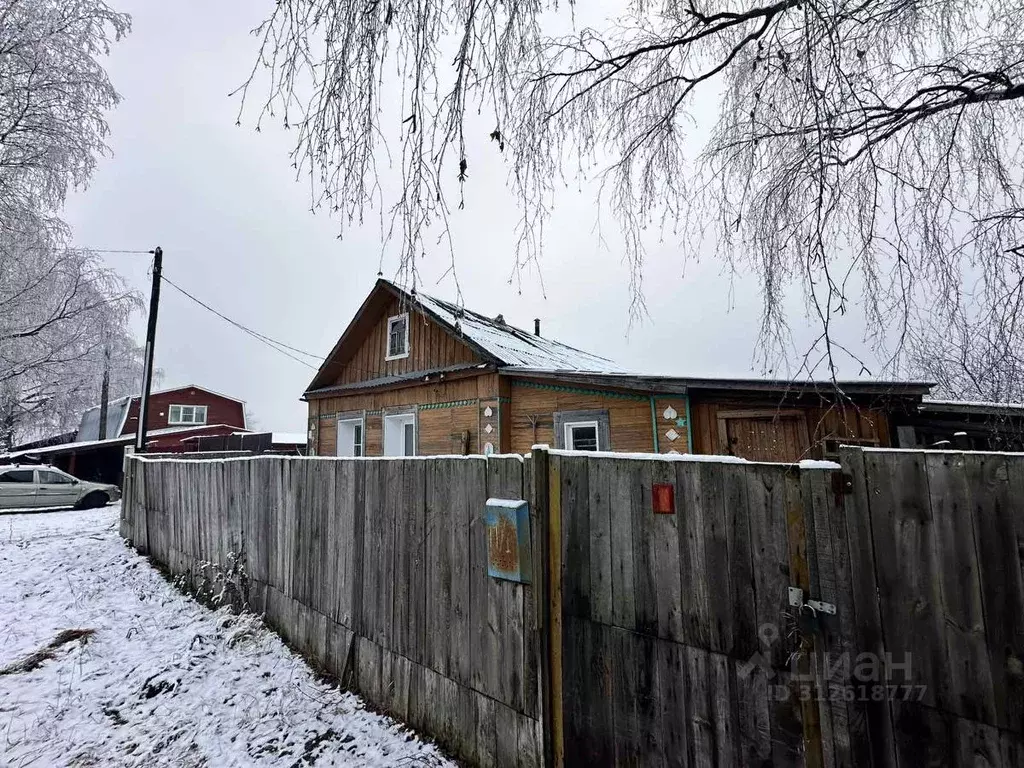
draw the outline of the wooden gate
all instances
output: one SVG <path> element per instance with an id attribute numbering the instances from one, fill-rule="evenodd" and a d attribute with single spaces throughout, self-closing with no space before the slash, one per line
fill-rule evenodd
<path id="1" fill-rule="evenodd" d="M 719 436 L 719 445 L 730 454 L 753 461 L 799 461 L 810 456 L 812 444 L 804 410 L 793 410 L 768 409 L 757 411 L 719 411 L 717 417 Z"/>
<path id="2" fill-rule="evenodd" d="M 844 576 L 844 563 L 834 560 L 836 583 L 848 582 L 853 589 L 839 591 L 841 599 L 852 598 L 852 620 L 842 634 L 859 650 L 879 649 L 888 666 L 887 696 L 868 710 L 867 727 L 877 765 L 1024 766 L 1024 598 L 1024 455 L 843 449 L 842 465 L 849 482 L 845 516 L 851 557 L 849 577 Z"/>
<path id="3" fill-rule="evenodd" d="M 1024 605 L 1019 547 L 1024 543 L 1024 457 L 843 449 L 842 470 L 815 466 L 633 459 L 551 452 L 548 471 L 550 508 L 543 515 L 550 544 L 546 659 L 549 765 L 885 766 L 954 765 L 1018 766 L 1024 764 L 1021 734 L 1024 704 Z M 675 506 L 670 514 L 655 514 L 651 496 L 670 486 Z"/>

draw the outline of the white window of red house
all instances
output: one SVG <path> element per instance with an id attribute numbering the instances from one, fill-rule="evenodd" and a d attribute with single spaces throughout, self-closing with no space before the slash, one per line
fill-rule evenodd
<path id="1" fill-rule="evenodd" d="M 409 337 L 408 314 L 404 313 L 399 315 L 390 317 L 388 321 L 388 342 L 386 360 L 405 358 L 409 355 Z"/>
<path id="2" fill-rule="evenodd" d="M 207 406 L 203 405 L 170 405 L 168 415 L 168 423 L 172 425 L 186 425 L 205 424 L 207 420 Z"/>

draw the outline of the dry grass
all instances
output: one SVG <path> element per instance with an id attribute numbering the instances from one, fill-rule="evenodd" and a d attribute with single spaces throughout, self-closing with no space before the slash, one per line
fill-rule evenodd
<path id="1" fill-rule="evenodd" d="M 68 629 L 60 631 L 53 640 L 45 646 L 17 661 L 0 669 L 0 676 L 31 671 L 39 667 L 47 661 L 55 658 L 57 651 L 66 644 L 79 640 L 84 644 L 95 633 L 95 629 Z"/>

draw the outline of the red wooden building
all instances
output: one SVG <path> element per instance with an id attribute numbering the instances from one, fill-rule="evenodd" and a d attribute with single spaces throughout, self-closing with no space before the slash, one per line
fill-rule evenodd
<path id="1" fill-rule="evenodd" d="M 82 479 L 120 484 L 124 453 L 134 446 L 139 420 L 140 396 L 129 396 L 112 400 L 107 404 L 106 418 L 101 420 L 101 406 L 94 406 L 83 414 L 73 441 L 41 447 L 28 447 L 14 453 L 14 457 L 32 457 L 58 467 Z M 225 436 L 247 431 L 244 401 L 194 384 L 151 392 L 147 425 L 147 448 L 148 452 L 173 453 L 194 450 L 194 438 L 202 436 Z"/>

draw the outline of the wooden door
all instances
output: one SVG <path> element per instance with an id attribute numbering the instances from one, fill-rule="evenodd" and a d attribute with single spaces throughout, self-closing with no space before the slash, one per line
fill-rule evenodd
<path id="1" fill-rule="evenodd" d="M 754 411 L 722 411 L 718 413 L 719 453 L 733 455 L 753 461 L 794 462 L 811 457 L 812 445 L 804 411 L 770 409 Z"/>

